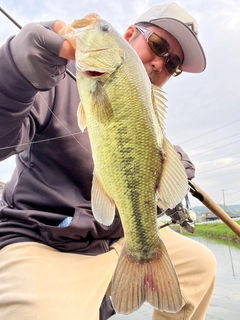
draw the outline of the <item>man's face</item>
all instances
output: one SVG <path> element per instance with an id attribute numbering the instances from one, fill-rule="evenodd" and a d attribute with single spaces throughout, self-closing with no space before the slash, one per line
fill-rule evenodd
<path id="1" fill-rule="evenodd" d="M 166 58 L 157 56 L 151 49 L 143 35 L 144 34 L 139 34 L 136 38 L 136 27 L 132 24 L 127 30 L 124 37 L 134 49 L 139 56 L 143 63 L 151 82 L 155 85 L 161 87 L 170 79 L 171 75 L 166 68 L 165 63 Z M 168 44 L 168 51 L 171 56 L 175 56 L 179 57 L 180 61 L 183 61 L 183 52 L 181 47 L 177 40 L 168 32 L 158 27 L 152 26 L 146 28 L 153 31 L 162 38 L 165 39 Z"/>

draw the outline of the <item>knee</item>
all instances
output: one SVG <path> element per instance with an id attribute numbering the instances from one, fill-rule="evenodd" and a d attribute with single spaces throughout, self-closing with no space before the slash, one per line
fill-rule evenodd
<path id="1" fill-rule="evenodd" d="M 210 281 L 214 282 L 216 271 L 216 262 L 215 258 L 213 254 L 207 247 L 196 241 L 188 237 L 183 236 L 175 232 L 168 228 L 164 228 L 161 233 L 164 241 L 166 245 L 175 268 L 178 275 L 180 279 L 184 279 L 184 281 L 188 281 L 189 278 L 199 283 L 201 278 L 204 283 L 204 278 Z"/>
<path id="2" fill-rule="evenodd" d="M 191 254 L 191 257 L 189 262 L 188 273 L 189 278 L 191 278 L 191 282 L 200 288 L 205 288 L 206 291 L 210 290 L 211 287 L 211 291 L 215 283 L 216 273 L 216 261 L 215 257 L 211 251 L 206 247 L 199 243 L 196 243 L 193 247 L 189 254 Z"/>
<path id="3" fill-rule="evenodd" d="M 216 261 L 215 257 L 211 251 L 206 247 L 200 244 L 197 252 L 197 262 L 199 269 L 200 272 L 206 275 L 208 274 L 208 277 L 212 277 L 211 276 L 215 278 L 216 268 Z"/>

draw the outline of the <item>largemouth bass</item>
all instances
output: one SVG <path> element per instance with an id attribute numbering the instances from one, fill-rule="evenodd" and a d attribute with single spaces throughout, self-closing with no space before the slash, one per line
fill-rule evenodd
<path id="1" fill-rule="evenodd" d="M 125 240 L 114 275 L 112 285 L 112 302 L 117 313 L 128 314 L 138 309 L 146 301 L 159 310 L 174 313 L 178 312 L 182 306 L 182 298 L 176 273 L 164 244 L 160 237 L 157 225 L 157 202 L 168 208 L 175 207 L 184 197 L 187 192 L 188 184 L 186 174 L 178 155 L 167 139 L 164 132 L 164 117 L 166 108 L 163 93 L 159 88 L 152 86 L 144 67 L 141 61 L 133 49 L 111 25 L 96 14 L 89 14 L 85 18 L 74 21 L 72 25 L 66 27 L 59 32 L 76 48 L 77 83 L 81 101 L 78 111 L 78 122 L 82 131 L 87 127 L 90 139 L 95 168 L 93 177 L 92 192 L 92 210 L 96 219 L 104 225 L 110 225 L 114 218 L 117 206 L 122 222 L 125 236 Z"/>

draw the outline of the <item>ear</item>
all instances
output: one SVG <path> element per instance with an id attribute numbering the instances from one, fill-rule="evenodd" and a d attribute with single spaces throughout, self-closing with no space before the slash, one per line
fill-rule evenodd
<path id="1" fill-rule="evenodd" d="M 135 34 L 136 30 L 136 26 L 134 25 L 130 25 L 123 36 L 126 41 L 128 42 L 132 39 Z"/>

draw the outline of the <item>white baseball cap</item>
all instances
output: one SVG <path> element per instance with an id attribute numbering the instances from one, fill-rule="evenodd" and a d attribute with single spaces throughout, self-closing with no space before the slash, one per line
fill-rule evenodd
<path id="1" fill-rule="evenodd" d="M 197 37 L 198 33 L 198 26 L 196 20 L 187 12 L 176 3 L 171 3 L 169 4 L 152 6 L 149 10 L 139 17 L 135 23 L 148 22 L 153 24 L 165 30 L 174 36 L 177 40 L 181 46 L 184 54 L 184 60 L 181 66 L 181 70 L 187 72 L 195 73 L 199 73 L 203 71 L 206 67 L 206 60 L 204 52 L 202 47 Z"/>

